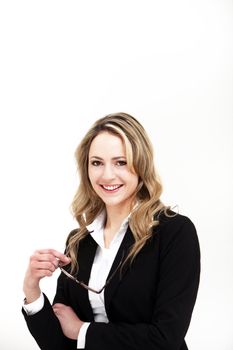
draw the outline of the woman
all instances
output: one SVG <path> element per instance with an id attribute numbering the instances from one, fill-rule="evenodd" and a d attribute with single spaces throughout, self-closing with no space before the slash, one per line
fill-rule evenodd
<path id="1" fill-rule="evenodd" d="M 198 240 L 194 225 L 187 217 L 174 213 L 160 201 L 162 188 L 154 168 L 152 146 L 142 125 L 133 117 L 125 113 L 115 113 L 98 120 L 84 137 L 76 151 L 77 164 L 80 175 L 80 184 L 73 201 L 72 208 L 79 227 L 68 235 L 65 254 L 49 249 L 36 251 L 31 257 L 24 281 L 25 304 L 23 311 L 28 328 L 42 350 L 64 350 L 82 348 L 90 350 L 102 349 L 133 350 L 187 350 L 184 338 L 189 325 L 198 290 L 200 269 L 200 254 Z M 62 270 L 58 279 L 56 295 L 52 306 L 46 296 L 40 292 L 39 283 L 40 279 L 46 276 L 51 276 L 58 266 Z"/>

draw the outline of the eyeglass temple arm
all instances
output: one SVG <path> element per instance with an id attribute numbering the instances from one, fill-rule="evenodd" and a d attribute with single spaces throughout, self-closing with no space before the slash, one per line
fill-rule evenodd
<path id="1" fill-rule="evenodd" d="M 101 289 L 97 291 L 86 285 L 84 282 L 80 281 L 70 274 L 64 269 L 60 266 L 59 267 L 62 272 L 68 277 L 70 278 L 77 283 L 82 286 L 91 291 L 95 293 L 100 294 L 112 279 L 115 275 L 119 268 L 122 264 L 124 256 L 124 251 L 123 251 L 121 260 L 120 261 L 116 269 L 110 278 L 108 279 L 106 283 Z"/>
<path id="2" fill-rule="evenodd" d="M 73 276 L 66 271 L 66 270 L 59 266 L 60 270 L 68 277 L 70 278 L 77 283 L 82 286 L 93 292 L 100 294 L 105 287 L 104 285 L 103 289 L 102 287 L 100 291 L 95 291 L 97 290 L 93 289 L 85 284 L 84 282 L 78 280 Z"/>

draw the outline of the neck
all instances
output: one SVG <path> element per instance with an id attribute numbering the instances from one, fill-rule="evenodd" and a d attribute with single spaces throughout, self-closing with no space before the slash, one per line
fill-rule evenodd
<path id="1" fill-rule="evenodd" d="M 120 226 L 123 220 L 128 216 L 131 211 L 131 207 L 126 207 L 128 208 L 122 207 L 106 207 L 106 221 L 105 228 L 111 230 L 117 230 Z"/>
<path id="2" fill-rule="evenodd" d="M 105 247 L 109 249 L 110 244 L 114 237 L 116 233 L 119 229 L 124 219 L 129 215 L 130 211 L 131 210 L 122 210 L 122 208 L 118 210 L 114 207 L 115 208 L 106 208 L 106 221 L 104 231 L 104 237 Z"/>

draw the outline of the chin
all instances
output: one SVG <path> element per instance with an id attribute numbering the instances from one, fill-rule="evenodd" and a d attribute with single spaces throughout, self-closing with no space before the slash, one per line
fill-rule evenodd
<path id="1" fill-rule="evenodd" d="M 119 202 L 105 201 L 104 200 L 105 205 L 111 207 L 118 206 L 122 204 Z"/>
<path id="2" fill-rule="evenodd" d="M 124 203 L 121 201 L 107 200 L 102 199 L 106 206 L 112 207 L 121 205 Z"/>

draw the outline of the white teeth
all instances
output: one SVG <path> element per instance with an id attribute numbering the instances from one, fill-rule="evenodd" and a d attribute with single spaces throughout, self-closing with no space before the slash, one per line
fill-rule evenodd
<path id="1" fill-rule="evenodd" d="M 120 187 L 120 185 L 107 186 L 103 185 L 103 188 L 107 190 L 114 190 Z"/>

